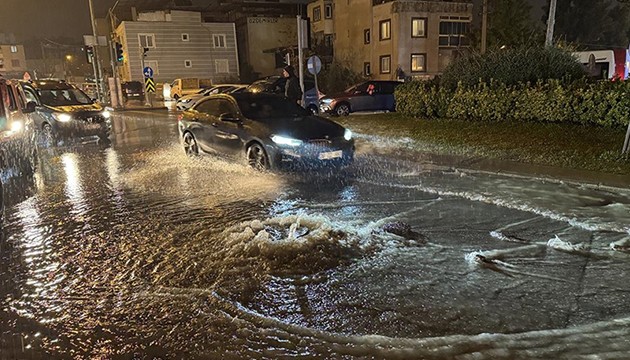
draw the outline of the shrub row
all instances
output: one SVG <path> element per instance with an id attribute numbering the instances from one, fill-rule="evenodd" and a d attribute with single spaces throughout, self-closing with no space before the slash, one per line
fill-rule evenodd
<path id="1" fill-rule="evenodd" d="M 567 84 L 557 80 L 549 80 L 530 83 L 511 85 L 493 81 L 486 82 L 480 81 L 472 86 L 459 85 L 454 91 L 434 81 L 422 81 L 406 83 L 396 88 L 397 111 L 413 116 L 433 118 L 452 118 L 487 121 L 521 121 L 566 122 L 614 127 L 627 125 L 630 118 L 630 82 L 604 82 L 588 83 L 584 81 L 577 81 Z"/>

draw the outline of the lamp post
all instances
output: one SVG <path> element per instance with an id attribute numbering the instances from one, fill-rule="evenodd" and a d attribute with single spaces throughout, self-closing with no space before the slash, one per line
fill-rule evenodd
<path id="1" fill-rule="evenodd" d="M 557 0 L 550 0 L 549 16 L 548 16 L 546 36 L 545 42 L 545 46 L 548 47 L 552 45 L 555 22 L 555 17 Z"/>
<path id="2" fill-rule="evenodd" d="M 100 60 L 98 54 L 98 39 L 96 23 L 94 15 L 93 0 L 88 0 L 89 6 L 91 23 L 94 40 L 94 60 L 93 60 L 95 64 L 94 68 L 94 72 L 96 84 L 97 96 L 99 100 L 103 101 L 103 96 L 102 89 L 103 91 L 102 82 L 102 72 L 100 64 Z"/>

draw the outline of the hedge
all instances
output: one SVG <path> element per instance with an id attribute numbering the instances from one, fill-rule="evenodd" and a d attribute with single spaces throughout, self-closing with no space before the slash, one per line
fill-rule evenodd
<path id="1" fill-rule="evenodd" d="M 430 118 L 453 118 L 483 121 L 519 121 L 564 122 L 612 127 L 626 126 L 630 117 L 630 82 L 618 81 L 606 81 L 590 83 L 583 80 L 566 83 L 554 79 L 533 83 L 520 83 L 516 85 L 506 85 L 501 82 L 491 81 L 487 83 L 482 81 L 472 86 L 459 85 L 455 90 L 451 90 L 434 81 L 425 81 L 409 82 L 397 87 L 395 94 L 397 111 L 412 116 Z"/>

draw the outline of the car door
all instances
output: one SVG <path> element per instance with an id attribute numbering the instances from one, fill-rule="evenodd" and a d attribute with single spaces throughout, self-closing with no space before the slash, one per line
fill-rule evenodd
<path id="1" fill-rule="evenodd" d="M 373 82 L 365 82 L 357 85 L 349 96 L 350 105 L 353 112 L 371 110 L 372 96 L 368 93 L 369 85 L 372 84 L 373 86 Z"/>
<path id="2" fill-rule="evenodd" d="M 31 102 L 35 103 L 36 107 L 36 111 L 30 114 L 29 117 L 34 121 L 34 125 L 37 130 L 41 130 L 44 122 L 46 120 L 46 116 L 44 112 L 42 112 L 42 106 L 37 94 L 36 90 L 31 87 L 26 85 L 22 85 L 22 88 L 27 105 L 30 101 Z"/>
<path id="3" fill-rule="evenodd" d="M 212 125 L 215 129 L 213 140 L 218 150 L 227 154 L 236 155 L 241 152 L 245 136 L 246 136 L 242 121 L 239 116 L 235 105 L 229 99 L 218 99 L 219 116 L 216 117 L 216 121 Z"/>
<path id="4" fill-rule="evenodd" d="M 383 82 L 379 83 L 378 90 L 378 100 L 379 108 L 374 110 L 382 110 L 395 111 L 395 99 L 394 95 L 395 87 L 401 83 L 397 82 L 392 82 L 386 81 L 388 82 Z"/>
<path id="5" fill-rule="evenodd" d="M 216 145 L 214 142 L 216 129 L 213 125 L 218 121 L 219 104 L 217 99 L 209 99 L 203 101 L 196 105 L 192 111 L 194 115 L 194 120 L 190 126 L 190 129 L 197 140 L 200 147 L 205 151 L 218 150 Z"/>

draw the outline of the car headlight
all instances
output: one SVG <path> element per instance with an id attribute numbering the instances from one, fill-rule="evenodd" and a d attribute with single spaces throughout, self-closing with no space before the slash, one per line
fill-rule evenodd
<path id="1" fill-rule="evenodd" d="M 72 116 L 66 113 L 54 113 L 53 115 L 58 121 L 63 122 L 68 122 L 72 120 Z"/>
<path id="2" fill-rule="evenodd" d="M 345 129 L 344 135 L 344 139 L 348 141 L 352 139 L 352 133 L 349 129 Z"/>
<path id="3" fill-rule="evenodd" d="M 329 98 L 325 98 L 320 100 L 320 102 L 323 104 L 331 104 L 333 101 L 333 99 Z"/>
<path id="4" fill-rule="evenodd" d="M 11 131 L 15 133 L 18 132 L 20 132 L 23 128 L 23 124 L 20 120 L 16 120 L 12 122 L 11 127 Z"/>
<path id="5" fill-rule="evenodd" d="M 102 116 L 106 119 L 109 119 L 111 117 L 111 113 L 108 111 L 106 110 L 102 112 Z"/>
<path id="6" fill-rule="evenodd" d="M 282 145 L 296 147 L 302 145 L 303 141 L 301 140 L 296 139 L 277 135 L 273 135 L 271 138 L 273 142 L 279 145 Z"/>

